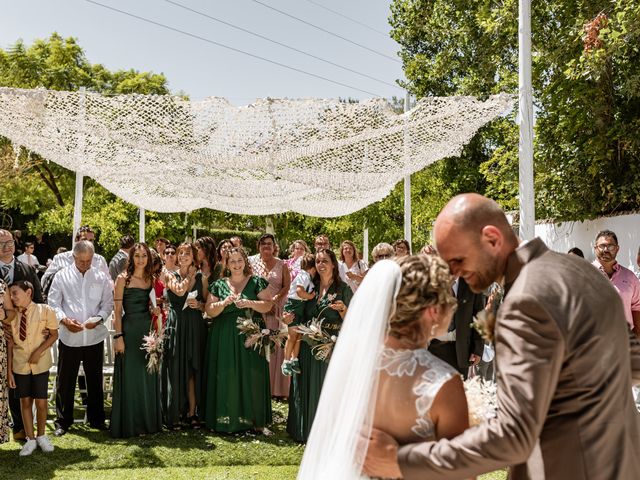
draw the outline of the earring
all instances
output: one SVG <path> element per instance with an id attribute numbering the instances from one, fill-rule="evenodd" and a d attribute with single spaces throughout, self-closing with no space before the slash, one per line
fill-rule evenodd
<path id="1" fill-rule="evenodd" d="M 437 326 L 438 325 L 433 324 L 431 328 L 431 337 L 435 337 Z"/>

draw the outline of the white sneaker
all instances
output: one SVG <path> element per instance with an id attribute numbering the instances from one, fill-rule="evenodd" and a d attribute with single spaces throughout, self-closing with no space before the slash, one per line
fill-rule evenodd
<path id="1" fill-rule="evenodd" d="M 32 454 L 36 449 L 37 447 L 37 443 L 35 439 L 27 439 L 19 454 L 19 456 L 28 456 Z"/>
<path id="2" fill-rule="evenodd" d="M 54 451 L 54 447 L 50 441 L 48 436 L 46 435 L 41 435 L 43 436 L 38 436 L 36 439 L 37 444 L 43 452 L 48 453 L 52 452 Z"/>

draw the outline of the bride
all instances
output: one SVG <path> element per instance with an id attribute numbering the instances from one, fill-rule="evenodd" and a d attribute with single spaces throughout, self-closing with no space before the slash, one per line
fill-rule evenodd
<path id="1" fill-rule="evenodd" d="M 452 280 L 448 266 L 438 256 L 416 255 L 378 262 L 368 273 L 353 299 L 329 365 L 318 408 L 298 477 L 303 480 L 334 478 L 344 480 L 353 480 L 367 478 L 361 471 L 366 451 L 363 447 L 373 427 L 392 435 L 400 444 L 454 437 L 469 427 L 467 405 L 461 378 L 454 369 L 432 355 L 426 348 L 430 339 L 446 332 L 456 307 L 456 301 L 451 292 Z"/>

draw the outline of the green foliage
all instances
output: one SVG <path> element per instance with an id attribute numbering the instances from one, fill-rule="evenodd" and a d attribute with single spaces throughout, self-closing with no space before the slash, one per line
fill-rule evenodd
<path id="1" fill-rule="evenodd" d="M 563 220 L 582 219 L 622 210 L 638 209 L 640 200 L 640 7 L 637 2 L 600 0 L 581 2 L 554 0 L 532 3 L 533 82 L 537 121 L 535 129 L 535 180 L 537 217 L 552 217 Z M 407 83 L 402 84 L 418 97 L 430 95 L 487 95 L 500 92 L 516 93 L 518 77 L 518 2 L 514 0 L 493 1 L 489 0 L 395 0 L 391 6 L 391 35 L 400 45 Z M 476 183 L 477 191 L 488 194 L 508 209 L 517 208 L 518 155 L 518 131 L 515 123 L 499 120 L 484 128 L 465 151 L 461 160 L 471 168 L 476 164 L 483 179 Z M 602 11 L 608 18 L 593 36 L 599 44 L 586 50 L 585 24 L 592 22 Z M 467 172 L 452 172 L 444 169 L 442 182 L 450 187 L 446 193 L 458 193 L 463 185 L 470 186 L 473 182 L 459 182 L 457 175 L 468 176 Z"/>
<path id="2" fill-rule="evenodd" d="M 88 90 L 107 94 L 128 93 L 155 94 L 169 94 L 164 75 L 128 70 L 110 71 L 100 64 L 91 64 L 86 58 L 82 49 L 73 38 L 64 39 L 55 32 L 46 40 L 37 40 L 28 48 L 21 40 L 6 50 L 0 49 L 0 86 L 20 88 L 45 88 L 55 90 L 75 91 L 84 86 Z M 0 138 L 0 184 L 3 194 L 0 200 L 0 208 L 10 211 L 16 211 L 32 219 L 25 225 L 30 232 L 65 233 L 70 236 L 72 231 L 75 178 L 74 173 L 23 149 L 19 152 L 17 169 L 15 165 L 16 155 L 6 138 Z M 137 209 L 117 198 L 95 182 L 85 178 L 83 214 L 83 223 L 92 225 L 99 235 L 98 248 L 106 255 L 112 255 L 118 248 L 119 237 L 126 233 L 137 232 Z M 178 221 L 158 221 L 151 212 L 147 232 L 152 235 L 174 228 Z"/>

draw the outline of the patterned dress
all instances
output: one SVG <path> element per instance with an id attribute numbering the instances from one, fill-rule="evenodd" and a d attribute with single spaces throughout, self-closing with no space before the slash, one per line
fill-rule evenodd
<path id="1" fill-rule="evenodd" d="M 0 443 L 5 443 L 9 441 L 10 422 L 9 413 L 9 402 L 8 377 L 8 351 L 6 341 L 0 330 Z"/>
<path id="2" fill-rule="evenodd" d="M 274 296 L 283 288 L 283 272 L 286 273 L 284 260 L 276 259 L 276 264 L 271 270 L 267 270 L 259 255 L 255 255 L 249 258 L 254 275 L 257 275 L 267 280 L 269 284 L 269 294 Z M 290 379 L 282 374 L 281 370 L 281 366 L 284 359 L 284 351 L 281 347 L 276 347 L 271 357 L 269 365 L 270 377 L 271 395 L 278 397 L 288 397 L 289 393 L 289 385 Z M 285 293 L 279 300 L 275 307 L 269 313 L 262 314 L 267 328 L 274 330 L 280 328 L 284 305 L 287 300 Z"/>

